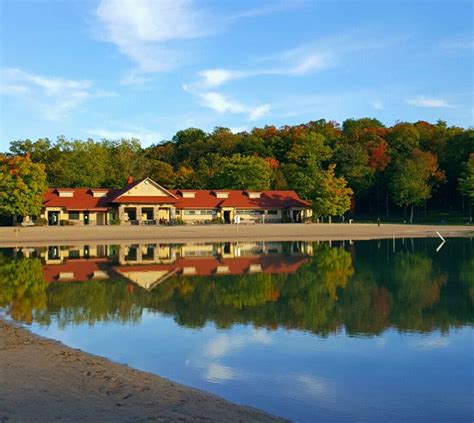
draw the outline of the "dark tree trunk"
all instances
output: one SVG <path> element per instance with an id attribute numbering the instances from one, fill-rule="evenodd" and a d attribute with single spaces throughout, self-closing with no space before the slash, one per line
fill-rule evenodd
<path id="1" fill-rule="evenodd" d="M 389 201 L 388 196 L 387 194 L 385 198 L 386 208 L 386 216 L 388 219 L 389 215 Z"/>

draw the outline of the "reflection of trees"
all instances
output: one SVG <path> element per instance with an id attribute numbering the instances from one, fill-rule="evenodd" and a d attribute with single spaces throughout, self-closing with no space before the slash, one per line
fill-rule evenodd
<path id="1" fill-rule="evenodd" d="M 474 257 L 464 261 L 460 268 L 460 273 L 459 277 L 461 281 L 468 291 L 469 293 L 470 302 L 474 304 Z"/>
<path id="2" fill-rule="evenodd" d="M 0 306 L 9 306 L 14 318 L 31 321 L 32 316 L 41 323 L 48 324 L 53 318 L 61 325 L 87 323 L 91 324 L 101 321 L 137 322 L 145 308 L 173 316 L 179 324 L 198 328 L 210 320 L 222 328 L 240 322 L 270 328 L 283 327 L 310 331 L 317 334 L 326 335 L 344 327 L 349 334 L 377 334 L 394 325 L 401 330 L 427 331 L 437 328 L 444 330 L 452 326 L 471 324 L 474 320 L 472 312 L 474 261 L 469 254 L 461 257 L 455 249 L 441 258 L 433 259 L 427 254 L 403 250 L 389 255 L 381 254 L 369 243 L 356 245 L 354 257 L 344 248 L 322 244 L 313 246 L 314 256 L 293 274 L 268 274 L 264 273 L 207 277 L 189 277 L 181 276 L 169 278 L 150 292 L 123 280 L 53 283 L 46 288 L 39 261 L 35 259 L 0 260 Z"/>
<path id="3" fill-rule="evenodd" d="M 314 249 L 315 253 L 311 263 L 304 265 L 294 274 L 279 274 L 273 275 L 265 274 L 234 276 L 222 276 L 214 278 L 174 278 L 157 287 L 150 293 L 137 290 L 137 301 L 175 316 L 179 323 L 191 326 L 200 326 L 209 320 L 215 321 L 219 326 L 225 327 L 237 322 L 246 323 L 252 322 L 259 326 L 275 327 L 282 325 L 289 328 L 294 327 L 326 333 L 338 326 L 332 313 L 338 298 L 338 291 L 346 286 L 353 272 L 351 256 L 347 251 L 341 248 L 331 248 L 327 245 L 315 245 Z"/>
<path id="4" fill-rule="evenodd" d="M 392 280 L 395 298 L 392 314 L 392 319 L 401 329 L 417 329 L 421 330 L 432 327 L 433 322 L 431 320 L 432 311 L 436 309 L 435 305 L 439 302 L 440 293 L 441 287 L 447 282 L 447 276 L 441 273 L 434 268 L 432 260 L 427 256 L 417 253 L 408 253 L 404 252 L 396 255 L 393 262 Z"/>
<path id="5" fill-rule="evenodd" d="M 47 312 L 37 314 L 37 322 L 48 325 L 53 317 L 60 326 L 85 323 L 91 324 L 102 321 L 129 322 L 135 322 L 139 320 L 143 308 L 135 306 L 129 284 L 121 279 L 113 282 L 88 281 L 84 282 L 52 283 L 47 289 Z"/>
<path id="6" fill-rule="evenodd" d="M 33 319 L 33 311 L 44 309 L 46 305 L 46 282 L 43 275 L 43 271 L 41 261 L 36 258 L 29 259 L 25 258 L 15 259 L 0 255 L 0 307 L 4 307 L 8 308 L 11 315 L 15 320 L 23 321 L 27 323 L 31 323 Z"/>

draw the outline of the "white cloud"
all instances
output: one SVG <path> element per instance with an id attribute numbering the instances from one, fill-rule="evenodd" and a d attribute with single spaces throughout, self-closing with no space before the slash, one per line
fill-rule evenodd
<path id="1" fill-rule="evenodd" d="M 333 54 L 316 45 L 312 45 L 308 46 L 304 46 L 285 51 L 276 57 L 279 68 L 273 70 L 273 73 L 278 74 L 300 76 L 305 75 L 330 68 L 334 63 Z"/>
<path id="2" fill-rule="evenodd" d="M 268 114 L 271 108 L 270 104 L 264 104 L 253 106 L 236 101 L 221 93 L 213 91 L 204 92 L 194 91 L 185 85 L 183 89 L 190 92 L 197 97 L 203 106 L 213 110 L 219 114 L 242 114 L 246 115 L 248 121 L 252 121 L 257 120 Z"/>
<path id="3" fill-rule="evenodd" d="M 448 50 L 455 51 L 460 51 L 464 50 L 468 52 L 469 52 L 474 49 L 474 42 L 471 36 L 470 38 L 451 40 L 444 40 L 444 41 L 440 43 L 441 48 Z"/>
<path id="4" fill-rule="evenodd" d="M 237 127 L 231 127 L 229 128 L 231 132 L 235 134 L 243 132 L 247 132 L 249 131 L 249 127 L 247 126 L 241 126 Z"/>
<path id="5" fill-rule="evenodd" d="M 372 102 L 372 104 L 373 108 L 377 110 L 384 110 L 384 103 L 380 100 L 376 100 Z"/>
<path id="6" fill-rule="evenodd" d="M 192 85 L 196 87 L 212 88 L 220 86 L 233 80 L 265 75 L 296 76 L 303 76 L 329 68 L 332 64 L 332 57 L 328 54 L 318 53 L 310 51 L 302 51 L 298 49 L 283 52 L 280 56 L 275 56 L 271 63 L 267 67 L 263 67 L 256 69 L 243 71 L 218 68 L 204 70 L 198 73 L 202 80 Z"/>
<path id="7" fill-rule="evenodd" d="M 296 0 L 289 1 L 279 1 L 271 2 L 249 9 L 238 12 L 228 18 L 232 19 L 247 18 L 256 17 L 284 11 L 292 7 L 297 6 L 300 2 Z"/>
<path id="8" fill-rule="evenodd" d="M 244 77 L 250 76 L 248 72 L 233 71 L 224 69 L 210 69 L 199 72 L 199 76 L 203 77 L 203 83 L 208 87 L 216 87 L 221 85 L 231 80 Z"/>
<path id="9" fill-rule="evenodd" d="M 433 108 L 449 108 L 454 107 L 454 106 L 450 104 L 445 100 L 436 98 L 420 97 L 415 97 L 417 98 L 408 99 L 406 102 L 411 105 L 416 107 Z"/>
<path id="10" fill-rule="evenodd" d="M 253 61 L 253 65 L 248 69 L 241 70 L 218 68 L 207 69 L 197 73 L 202 79 L 192 85 L 197 89 L 215 88 L 233 80 L 267 75 L 280 76 L 291 76 L 296 77 L 308 75 L 327 70 L 340 65 L 352 55 L 362 52 L 369 52 L 386 47 L 395 41 L 385 41 L 380 37 L 375 41 L 373 36 L 369 37 L 356 33 L 352 33 L 334 37 L 324 38 L 270 55 L 257 58 Z"/>
<path id="11" fill-rule="evenodd" d="M 88 80 L 74 80 L 55 77 L 46 77 L 31 73 L 18 69 L 4 69 L 1 73 L 1 93 L 19 98 L 31 107 L 42 113 L 48 120 L 57 121 L 66 117 L 84 103 L 89 100 L 114 96 L 115 94 L 94 88 L 92 82 Z"/>
<path id="12" fill-rule="evenodd" d="M 157 132 L 147 130 L 147 129 L 139 127 L 132 128 L 127 128 L 122 130 L 92 129 L 86 130 L 86 134 L 87 133 L 98 138 L 111 140 L 130 139 L 135 138 L 140 140 L 143 145 L 147 145 L 161 141 L 163 139 L 163 135 Z"/>
<path id="13" fill-rule="evenodd" d="M 177 40 L 192 39 L 207 35 L 210 31 L 210 26 L 205 24 L 208 18 L 204 12 L 196 8 L 193 0 L 101 0 L 96 12 L 97 17 L 103 28 L 102 37 L 117 46 L 120 52 L 127 56 L 136 64 L 141 72 L 157 72 L 169 70 L 175 67 L 182 58 L 182 54 L 177 49 L 168 47 L 166 43 Z"/>

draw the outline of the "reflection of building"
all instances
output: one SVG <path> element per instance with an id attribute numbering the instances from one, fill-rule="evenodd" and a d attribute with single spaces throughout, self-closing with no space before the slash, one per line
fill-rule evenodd
<path id="1" fill-rule="evenodd" d="M 308 261 L 308 257 L 312 252 L 311 244 L 299 242 L 285 244 L 274 242 L 246 242 L 242 243 L 196 244 L 173 245 L 169 244 L 140 244 L 121 246 L 100 246 L 49 247 L 38 251 L 45 263 L 44 270 L 47 282 L 103 280 L 119 275 L 146 289 L 151 289 L 172 276 L 207 276 L 238 275 L 262 273 L 291 273 L 296 271 L 300 266 Z"/>
<path id="2" fill-rule="evenodd" d="M 185 222 L 203 223 L 214 221 L 222 221 L 228 223 L 240 221 L 281 222 L 284 218 L 294 222 L 300 222 L 310 218 L 312 214 L 309 202 L 303 200 L 293 191 L 254 191 L 232 190 L 167 190 L 149 178 L 134 182 L 130 181 L 125 188 L 117 190 L 77 188 L 59 188 L 49 189 L 44 197 L 42 217 L 51 225 L 59 225 L 62 220 L 78 224 L 106 225 L 116 222 L 122 224 L 153 224 L 166 223 L 179 218 Z"/>

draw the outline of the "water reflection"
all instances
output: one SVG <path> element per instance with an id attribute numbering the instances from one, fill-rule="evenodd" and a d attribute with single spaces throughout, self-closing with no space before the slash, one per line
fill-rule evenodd
<path id="1" fill-rule="evenodd" d="M 437 255 L 430 240 L 413 240 L 409 243 L 392 244 L 392 240 L 374 242 L 346 243 L 264 242 L 202 244 L 81 245 L 66 247 L 57 246 L 3 250 L 0 255 L 0 307 L 5 307 L 14 319 L 29 323 L 49 325 L 53 319 L 61 327 L 74 324 L 103 322 L 139 322 L 145 310 L 153 310 L 172 316 L 181 326 L 202 327 L 210 320 L 223 329 L 239 323 L 274 329 L 280 327 L 303 330 L 325 336 L 343 329 L 349 334 L 369 336 L 379 334 L 391 326 L 404 331 L 428 331 L 473 323 L 472 305 L 474 297 L 474 261 L 469 240 L 451 240 L 443 253 Z"/>

